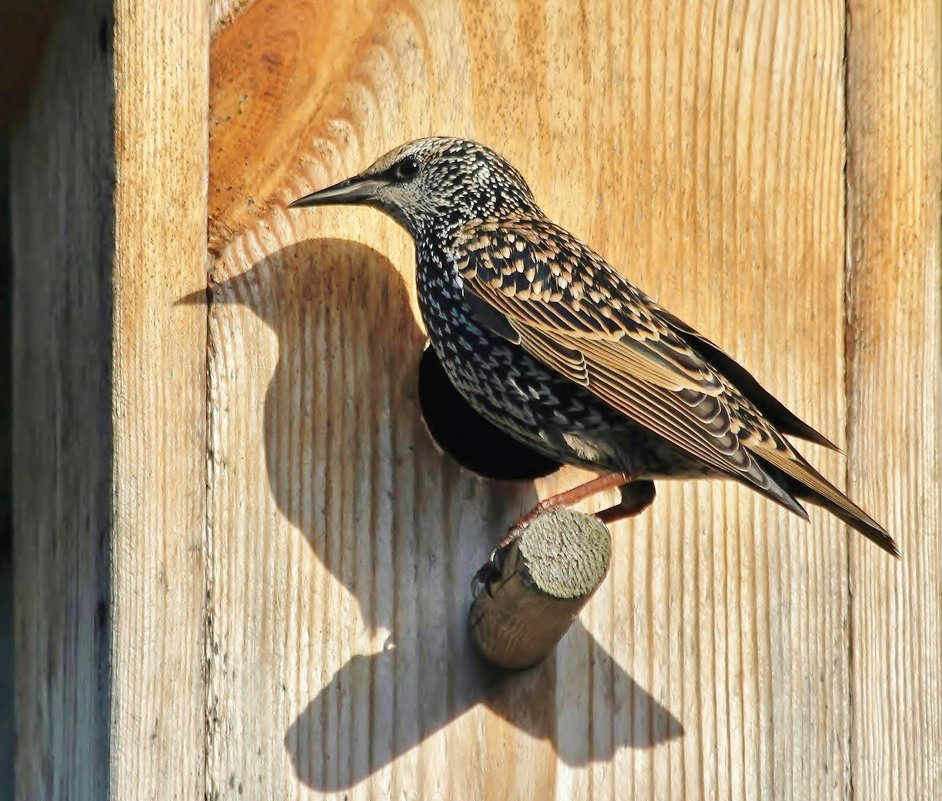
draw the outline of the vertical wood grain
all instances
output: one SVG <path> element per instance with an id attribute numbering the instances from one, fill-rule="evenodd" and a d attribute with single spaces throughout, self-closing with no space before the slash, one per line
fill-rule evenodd
<path id="1" fill-rule="evenodd" d="M 112 582 L 112 796 L 119 799 L 203 796 L 205 747 L 204 677 L 206 469 L 206 317 L 204 309 L 180 306 L 179 298 L 206 285 L 206 208 L 208 145 L 208 7 L 183 0 L 154 5 L 121 0 L 115 4 L 115 239 L 112 411 L 114 419 Z"/>
<path id="2" fill-rule="evenodd" d="M 15 254 L 15 394 L 18 795 L 22 799 L 195 798 L 204 795 L 204 595 L 206 309 L 174 306 L 179 298 L 205 285 L 208 45 L 207 8 L 177 1 L 148 7 L 133 2 L 73 2 L 60 20 L 28 118 L 12 144 Z"/>
<path id="3" fill-rule="evenodd" d="M 849 481 L 900 541 L 901 563 L 878 560 L 856 542 L 851 548 L 853 736 L 854 799 L 904 798 L 930 799 L 942 796 L 942 587 L 940 571 L 940 520 L 942 516 L 942 405 L 942 316 L 940 286 L 942 227 L 942 8 L 939 3 L 853 1 L 849 4 L 848 117 L 849 248 L 848 253 L 848 431 Z"/>
<path id="4" fill-rule="evenodd" d="M 415 365 L 423 337 L 414 298 L 413 248 L 400 230 L 372 210 L 282 211 L 283 202 L 355 172 L 399 142 L 431 133 L 468 136 L 493 145 L 524 172 L 542 206 L 658 300 L 723 345 L 798 413 L 839 441 L 844 427 L 844 5 L 840 2 L 612 4 L 363 2 L 337 7 L 285 0 L 248 6 L 215 40 L 212 48 L 210 242 L 216 259 L 210 319 L 210 622 L 210 786 L 220 797 L 295 798 L 308 796 L 463 798 L 847 798 L 851 787 L 847 552 L 845 528 L 819 512 L 806 525 L 740 488 L 718 484 L 663 485 L 653 512 L 616 528 L 612 574 L 549 663 L 505 688 L 488 689 L 470 662 L 464 630 L 468 580 L 505 524 L 534 499 L 577 479 L 575 471 L 519 488 L 473 480 L 433 450 L 417 417 Z M 844 469 L 839 456 L 806 447 L 807 455 L 835 480 Z"/>

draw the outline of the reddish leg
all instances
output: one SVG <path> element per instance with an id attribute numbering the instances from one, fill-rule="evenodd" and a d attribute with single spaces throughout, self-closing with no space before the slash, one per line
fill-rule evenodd
<path id="1" fill-rule="evenodd" d="M 495 577 L 500 575 L 500 560 L 507 549 L 520 534 L 527 523 L 548 508 L 573 505 L 594 494 L 616 486 L 620 488 L 621 503 L 595 514 L 603 523 L 607 524 L 639 514 L 654 501 L 656 493 L 654 483 L 649 480 L 632 480 L 630 474 L 622 472 L 605 475 L 569 490 L 541 501 L 528 513 L 518 519 L 501 539 L 497 547 L 492 553 L 489 562 L 480 569 L 472 581 L 472 595 L 476 597 L 482 588 L 486 588 Z"/>
<path id="2" fill-rule="evenodd" d="M 654 502 L 656 494 L 654 483 L 645 479 L 621 486 L 622 499 L 620 503 L 597 513 L 596 517 L 604 523 L 607 524 L 638 515 Z"/>
<path id="3" fill-rule="evenodd" d="M 572 506 L 593 495 L 610 488 L 623 486 L 632 482 L 632 476 L 625 472 L 617 472 L 598 477 L 570 490 L 540 501 L 534 506 L 532 510 L 518 519 L 501 539 L 498 545 L 498 549 L 506 546 L 519 536 L 523 527 L 536 516 L 550 508 Z M 612 508 L 621 508 L 622 504 L 618 506 Z"/>

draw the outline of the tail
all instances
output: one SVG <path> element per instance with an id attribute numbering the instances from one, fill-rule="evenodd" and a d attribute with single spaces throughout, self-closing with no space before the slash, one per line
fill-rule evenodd
<path id="1" fill-rule="evenodd" d="M 768 465 L 779 483 L 796 498 L 822 507 L 862 534 L 891 555 L 900 558 L 900 553 L 897 544 L 884 528 L 819 473 L 802 457 L 793 451 L 787 455 L 779 451 L 771 452 L 764 450 L 753 454 Z"/>

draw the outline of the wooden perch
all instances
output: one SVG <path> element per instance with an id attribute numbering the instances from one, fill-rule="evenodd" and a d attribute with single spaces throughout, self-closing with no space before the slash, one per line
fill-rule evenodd
<path id="1" fill-rule="evenodd" d="M 469 627 L 473 644 L 486 660 L 500 667 L 519 669 L 533 666 L 549 654 L 606 576 L 611 561 L 611 539 L 607 528 L 597 518 L 566 509 L 552 509 L 534 518 L 518 539 L 495 553 L 491 561 L 479 571 L 474 601 L 469 612 Z"/>

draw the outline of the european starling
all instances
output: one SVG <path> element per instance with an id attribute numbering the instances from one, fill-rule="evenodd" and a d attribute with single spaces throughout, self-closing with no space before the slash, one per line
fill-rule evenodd
<path id="1" fill-rule="evenodd" d="M 357 176 L 294 201 L 290 207 L 342 204 L 365 204 L 388 214 L 409 232 L 416 247 L 418 300 L 431 343 L 455 388 L 482 417 L 548 458 L 600 472 L 602 477 L 539 505 L 571 504 L 605 487 L 621 486 L 623 503 L 599 514 L 607 522 L 639 512 L 655 498 L 653 480 L 679 478 L 733 478 L 807 519 L 801 500 L 824 507 L 891 554 L 899 553 L 887 531 L 823 477 L 785 439 L 786 434 L 833 448 L 831 442 L 787 409 L 722 349 L 649 298 L 582 242 L 546 217 L 537 205 L 523 176 L 499 154 L 475 142 L 450 138 L 416 139 L 386 154 Z"/>

